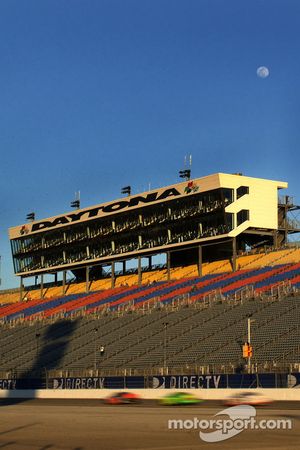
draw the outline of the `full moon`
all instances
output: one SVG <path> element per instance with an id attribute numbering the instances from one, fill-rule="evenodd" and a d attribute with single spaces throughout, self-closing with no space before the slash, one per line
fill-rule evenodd
<path id="1" fill-rule="evenodd" d="M 267 67 L 263 66 L 262 66 L 258 68 L 256 72 L 258 77 L 261 78 L 267 78 L 269 75 L 269 69 Z"/>

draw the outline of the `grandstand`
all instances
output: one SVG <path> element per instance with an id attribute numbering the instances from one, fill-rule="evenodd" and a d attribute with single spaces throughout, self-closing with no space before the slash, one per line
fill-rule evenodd
<path id="1" fill-rule="evenodd" d="M 164 373 L 171 371 L 186 373 L 215 370 L 234 371 L 247 365 L 242 356 L 242 344 L 247 341 L 247 318 L 254 320 L 252 340 L 254 351 L 249 370 L 274 370 L 281 367 L 299 367 L 300 359 L 299 332 L 300 296 L 300 247 L 289 243 L 288 234 L 300 232 L 298 222 L 290 220 L 289 213 L 299 209 L 290 198 L 278 199 L 278 189 L 287 188 L 287 183 L 226 174 L 216 174 L 205 177 L 58 216 L 13 227 L 9 230 L 15 272 L 20 278 L 20 289 L 0 292 L 1 373 L 31 376 L 50 371 L 64 371 L 117 374 Z M 165 262 L 153 265 L 154 256 L 165 254 Z M 54 275 L 54 282 L 44 283 L 44 275 Z M 128 270 L 128 260 L 136 259 L 136 266 Z M 24 281 L 35 280 L 25 287 Z M 67 281 L 67 272 L 73 277 Z"/>

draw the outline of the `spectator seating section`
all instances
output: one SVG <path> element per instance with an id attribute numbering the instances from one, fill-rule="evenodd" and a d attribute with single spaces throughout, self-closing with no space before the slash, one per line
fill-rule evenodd
<path id="1" fill-rule="evenodd" d="M 289 247 L 284 249 L 258 253 L 242 255 L 237 258 L 237 268 L 240 270 L 260 269 L 266 266 L 275 266 L 275 265 L 296 263 L 300 261 L 300 247 Z M 227 259 L 208 263 L 203 263 L 202 268 L 202 275 L 227 273 L 232 272 L 232 263 Z M 191 265 L 171 269 L 171 279 L 180 279 L 190 277 L 195 277 L 199 274 L 197 265 Z M 167 277 L 167 269 L 155 270 L 142 272 L 142 284 L 152 283 L 159 281 L 166 281 Z M 116 287 L 123 285 L 133 286 L 138 283 L 138 279 L 137 274 L 124 274 L 116 277 Z M 97 291 L 111 288 L 111 279 L 108 277 L 98 280 L 94 280 L 90 281 L 90 291 Z M 77 294 L 86 292 L 86 282 L 76 283 L 69 282 L 66 287 L 66 294 Z M 18 302 L 21 297 L 17 289 L 14 293 L 0 293 L 0 305 L 7 303 Z M 51 286 L 44 289 L 43 298 L 52 298 L 62 295 L 62 286 Z M 23 296 L 32 299 L 40 299 L 41 295 L 39 288 L 29 290 L 25 291 Z"/>
<path id="2" fill-rule="evenodd" d="M 164 354 L 169 368 L 186 367 L 191 365 L 226 364 L 239 365 L 242 360 L 241 345 L 247 338 L 247 319 L 250 315 L 254 321 L 252 327 L 252 342 L 254 349 L 253 363 L 275 362 L 290 359 L 299 351 L 300 326 L 300 297 L 291 297 L 280 300 L 263 301 L 259 298 L 251 299 L 238 303 L 228 301 L 216 302 L 206 307 L 198 308 L 196 303 L 176 308 L 155 309 L 142 314 L 137 309 L 123 315 L 109 314 L 59 319 L 55 322 L 40 321 L 29 327 L 26 321 L 15 324 L 14 329 L 6 323 L 0 327 L 0 336 L 2 347 L 1 370 L 26 371 L 32 368 L 49 369 L 91 369 L 95 367 L 105 370 L 127 369 L 144 370 L 155 367 L 164 367 Z M 115 291 L 115 298 L 122 293 L 118 287 Z M 105 350 L 104 354 L 99 353 L 100 346 L 104 346 Z M 158 290 L 162 289 L 162 285 L 152 287 Z M 68 302 L 77 301 L 69 298 Z"/>
<path id="3" fill-rule="evenodd" d="M 17 318 L 31 318 L 36 315 L 47 317 L 63 314 L 67 316 L 79 310 L 84 310 L 88 313 L 105 308 L 114 309 L 131 305 L 140 308 L 150 302 L 157 301 L 168 303 L 175 299 L 188 298 L 194 302 L 199 301 L 212 293 L 218 293 L 224 296 L 231 296 L 244 287 L 251 286 L 256 293 L 260 293 L 285 282 L 298 286 L 300 282 L 300 263 L 296 263 L 249 270 L 240 270 L 233 272 L 217 274 L 209 274 L 200 278 L 195 276 L 167 282 L 162 281 L 140 286 L 135 285 L 131 286 L 121 285 L 117 287 L 89 293 L 70 293 L 64 296 L 57 296 L 50 299 L 33 299 L 23 302 L 14 303 L 0 307 L 0 320 L 13 320 Z"/>
<path id="4" fill-rule="evenodd" d="M 198 269 L 196 265 L 171 269 L 171 281 L 167 281 L 167 269 L 158 269 L 142 272 L 142 286 L 137 286 L 137 273 L 118 276 L 115 289 L 111 289 L 111 281 L 108 277 L 90 282 L 90 294 L 85 293 L 86 283 L 69 283 L 66 287 L 66 295 L 62 296 L 62 286 L 46 286 L 44 290 L 45 298 L 41 299 L 39 288 L 24 292 L 28 300 L 19 302 L 19 292 L 0 293 L 0 325 L 1 355 L 0 370 L 28 370 L 33 367 L 63 369 L 90 369 L 96 366 L 109 371 L 123 368 L 139 370 L 163 366 L 165 362 L 171 368 L 193 365 L 224 364 L 240 365 L 241 361 L 241 343 L 247 340 L 247 319 L 250 315 L 254 320 L 252 327 L 253 363 L 300 361 L 300 295 L 277 299 L 264 293 L 285 284 L 300 289 L 300 248 L 287 248 L 275 252 L 241 255 L 237 261 L 238 271 L 233 272 L 230 262 L 226 260 L 202 264 L 202 277 L 198 277 Z M 235 294 L 250 286 L 256 295 L 241 302 L 233 301 Z M 97 351 L 102 345 L 106 348 L 104 355 Z M 163 304 L 172 304 L 171 308 L 161 308 Z M 213 296 L 217 300 L 207 302 Z M 130 306 L 130 313 L 124 311 Z"/>

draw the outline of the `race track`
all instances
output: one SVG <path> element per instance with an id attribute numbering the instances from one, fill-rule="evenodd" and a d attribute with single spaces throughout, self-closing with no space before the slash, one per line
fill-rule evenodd
<path id="1" fill-rule="evenodd" d="M 168 430 L 168 419 L 174 419 L 191 420 L 196 417 L 200 420 L 208 420 L 213 418 L 216 413 L 221 411 L 225 408 L 216 402 L 206 402 L 196 407 L 162 407 L 152 403 L 141 405 L 104 406 L 98 401 L 41 400 L 25 401 L 20 400 L 8 403 L 0 400 L 0 449 L 17 450 L 132 450 L 172 450 L 221 449 L 294 450 L 299 449 L 300 435 L 300 404 L 293 402 L 273 404 L 269 407 L 257 409 L 257 419 L 273 419 L 287 418 L 292 420 L 292 430 L 244 430 L 239 434 L 221 442 L 208 443 L 199 438 L 199 429 L 188 430 L 182 429 Z"/>

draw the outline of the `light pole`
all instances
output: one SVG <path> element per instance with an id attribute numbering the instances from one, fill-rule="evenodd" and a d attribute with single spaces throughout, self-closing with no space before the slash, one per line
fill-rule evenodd
<path id="1" fill-rule="evenodd" d="M 248 348 L 250 353 L 252 353 L 251 340 L 251 323 L 255 322 L 255 319 L 251 319 L 250 316 L 247 320 L 247 327 L 248 333 L 247 331 L 248 337 Z M 248 354 L 248 364 L 247 362 L 248 368 L 248 373 L 251 373 L 251 357 L 249 353 Z"/>
<path id="2" fill-rule="evenodd" d="M 167 354 L 167 330 L 168 322 L 163 322 L 164 330 L 164 370 L 166 370 Z"/>

